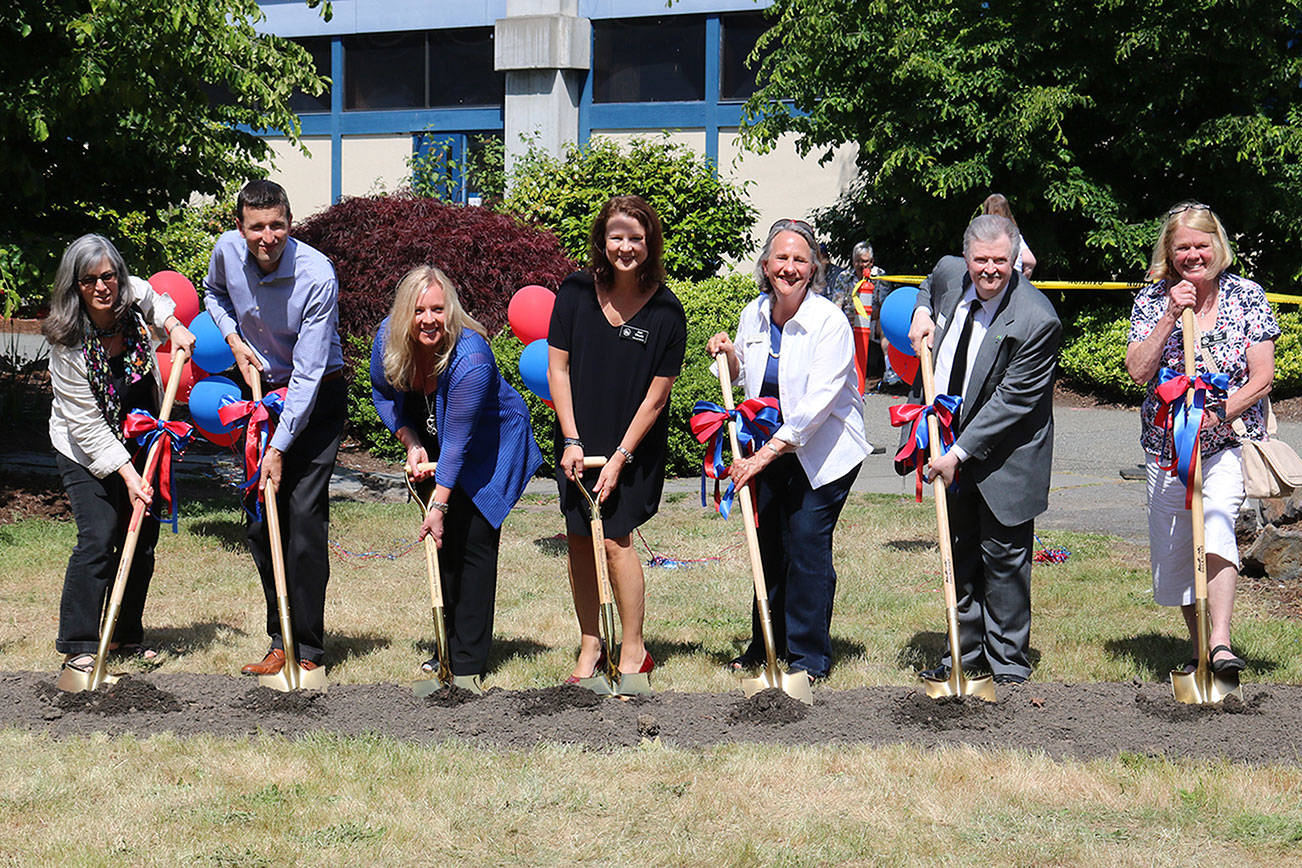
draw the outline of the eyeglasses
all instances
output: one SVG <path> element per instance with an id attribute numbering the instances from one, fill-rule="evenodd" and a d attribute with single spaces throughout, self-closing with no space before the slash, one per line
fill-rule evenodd
<path id="1" fill-rule="evenodd" d="M 1173 206 L 1168 212 L 1167 216 L 1171 217 L 1189 210 L 1200 211 L 1211 211 L 1210 206 L 1196 202 L 1185 202 Z"/>
<path id="2" fill-rule="evenodd" d="M 77 282 L 81 288 L 86 289 L 94 288 L 100 281 L 104 281 L 105 285 L 110 287 L 117 284 L 118 278 L 115 272 L 105 272 L 98 275 L 88 275 L 80 277 Z"/>

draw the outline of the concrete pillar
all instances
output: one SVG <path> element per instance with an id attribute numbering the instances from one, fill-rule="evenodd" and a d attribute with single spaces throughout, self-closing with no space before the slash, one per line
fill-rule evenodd
<path id="1" fill-rule="evenodd" d="M 495 69 L 507 73 L 504 107 L 504 136 L 506 167 L 509 171 L 517 157 L 524 153 L 530 140 L 549 153 L 559 155 L 564 145 L 578 140 L 579 106 L 585 72 L 591 67 L 591 23 L 577 14 L 577 0 L 507 0 L 507 16 L 495 23 Z"/>

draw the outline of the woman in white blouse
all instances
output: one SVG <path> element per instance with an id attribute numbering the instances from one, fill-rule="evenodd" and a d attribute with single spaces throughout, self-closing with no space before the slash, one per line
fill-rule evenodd
<path id="1" fill-rule="evenodd" d="M 725 353 L 734 385 L 742 384 L 746 398 L 772 397 L 778 400 L 782 423 L 768 443 L 751 456 L 734 460 L 729 476 L 738 487 L 755 479 L 760 546 L 778 655 L 785 658 L 791 671 L 804 671 L 812 680 L 826 677 L 831 665 L 830 625 L 836 581 L 832 558 L 833 529 L 864 457 L 871 453 L 862 422 L 862 399 L 856 387 L 852 333 L 843 312 L 817 292 L 825 279 L 811 226 L 800 220 L 779 220 L 770 230 L 754 274 L 762 294 L 742 310 L 735 344 L 724 332 L 711 337 L 706 350 L 713 356 Z M 765 655 L 756 606 L 752 608 L 752 642 L 729 666 L 738 671 L 762 666 Z"/>
<path id="2" fill-rule="evenodd" d="M 79 534 L 65 573 L 56 646 L 66 657 L 63 666 L 88 673 L 93 667 L 104 605 L 135 502 L 151 503 L 152 487 L 132 458 L 134 445 L 127 443 L 123 428 L 127 414 L 139 408 L 156 415 L 161 401 L 162 382 L 152 343 L 151 325 L 167 332 L 174 346 L 192 354 L 195 338 L 176 316 L 174 302 L 141 279 L 130 276 L 119 252 L 109 240 L 97 235 L 84 235 L 69 245 L 56 272 L 44 332 L 51 345 L 49 368 L 53 394 L 49 434 Z M 153 567 L 158 521 L 145 515 L 128 579 L 115 633 L 117 653 L 149 659 L 157 655 L 143 644 L 142 614 Z"/>

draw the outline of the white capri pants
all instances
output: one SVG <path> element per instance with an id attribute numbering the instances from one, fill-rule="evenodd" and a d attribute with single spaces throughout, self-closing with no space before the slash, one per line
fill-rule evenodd
<path id="1" fill-rule="evenodd" d="M 1148 518 L 1154 597 L 1157 604 L 1167 606 L 1193 605 L 1194 601 L 1193 549 L 1191 511 L 1185 508 L 1185 486 L 1172 471 L 1160 469 L 1156 455 L 1148 454 L 1147 459 Z M 1234 524 L 1245 499 L 1241 462 L 1241 448 L 1236 446 L 1218 452 L 1203 461 L 1203 497 L 1206 553 L 1220 556 L 1238 568 L 1240 563 Z"/>

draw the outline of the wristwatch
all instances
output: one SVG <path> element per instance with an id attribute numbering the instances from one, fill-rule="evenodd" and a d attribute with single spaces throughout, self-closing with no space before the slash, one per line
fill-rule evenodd
<path id="1" fill-rule="evenodd" d="M 563 437 L 563 446 L 567 448 L 572 446 L 576 446 L 581 449 L 583 448 L 583 443 L 580 438 Z"/>
<path id="2" fill-rule="evenodd" d="M 445 502 L 439 502 L 431 500 L 429 506 L 434 509 L 444 514 L 448 513 L 449 504 Z"/>
<path id="3" fill-rule="evenodd" d="M 621 445 L 616 447 L 616 451 L 624 456 L 626 463 L 630 464 L 634 461 L 633 453 Z"/>

